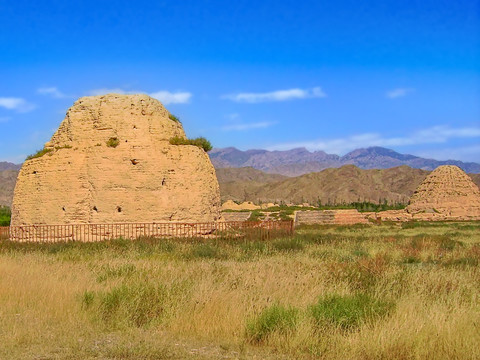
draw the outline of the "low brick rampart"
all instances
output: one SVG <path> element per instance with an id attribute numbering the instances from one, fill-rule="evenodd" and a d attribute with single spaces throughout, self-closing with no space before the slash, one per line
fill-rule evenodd
<path id="1" fill-rule="evenodd" d="M 365 224 L 369 224 L 366 214 L 358 212 L 356 209 L 350 209 L 346 210 L 319 210 L 301 211 L 297 211 L 295 217 L 295 225 L 306 225 L 321 224 L 326 225 L 331 224 L 342 225 Z"/>

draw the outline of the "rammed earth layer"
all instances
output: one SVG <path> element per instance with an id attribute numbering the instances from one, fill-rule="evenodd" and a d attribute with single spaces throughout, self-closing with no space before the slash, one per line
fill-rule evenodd
<path id="1" fill-rule="evenodd" d="M 52 149 L 43 156 L 25 161 L 19 174 L 15 190 L 12 211 L 12 225 L 93 223 L 156 222 L 174 221 L 181 222 L 215 222 L 220 216 L 220 194 L 214 168 L 204 150 L 192 145 L 174 146 L 168 142 L 173 137 L 186 138 L 181 123 L 170 119 L 169 113 L 160 102 L 145 95 L 111 95 L 80 98 L 69 110 L 64 120 L 44 149 Z M 116 147 L 108 146 L 115 138 Z"/>

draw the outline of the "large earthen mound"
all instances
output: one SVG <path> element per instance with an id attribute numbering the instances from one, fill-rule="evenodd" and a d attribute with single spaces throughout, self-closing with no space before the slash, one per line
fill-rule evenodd
<path id="1" fill-rule="evenodd" d="M 12 212 L 12 225 L 45 224 L 152 222 L 208 222 L 217 220 L 220 216 L 220 199 L 219 188 L 214 169 L 205 151 L 197 146 L 187 145 L 171 145 L 169 139 L 173 137 L 186 138 L 181 123 L 169 118 L 169 113 L 160 102 L 146 95 L 124 95 L 111 94 L 103 96 L 82 97 L 69 109 L 65 118 L 51 140 L 45 146 L 46 152 L 43 156 L 25 161 L 19 174 L 15 189 Z"/>
<path id="2" fill-rule="evenodd" d="M 466 173 L 457 166 L 446 165 L 439 167 L 426 177 L 426 178 L 419 186 L 411 198 L 409 204 L 405 210 L 416 217 L 436 218 L 440 217 L 462 219 L 475 219 L 480 218 L 480 190 Z"/>

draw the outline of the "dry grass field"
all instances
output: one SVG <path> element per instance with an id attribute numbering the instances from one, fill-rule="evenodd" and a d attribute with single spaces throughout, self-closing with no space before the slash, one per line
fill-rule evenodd
<path id="1" fill-rule="evenodd" d="M 480 223 L 472 223 L 451 223 L 337 227 L 307 227 L 298 229 L 294 237 L 267 241 L 209 241 L 146 239 L 135 241 L 119 240 L 99 243 L 21 244 L 0 241 L 0 359 L 223 359 L 227 358 L 284 359 L 480 359 Z"/>

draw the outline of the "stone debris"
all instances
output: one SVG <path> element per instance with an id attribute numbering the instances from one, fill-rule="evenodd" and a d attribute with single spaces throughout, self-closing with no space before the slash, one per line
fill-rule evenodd
<path id="1" fill-rule="evenodd" d="M 12 210 L 12 225 L 45 224 L 113 223 L 190 222 L 211 222 L 220 219 L 220 193 L 215 171 L 205 151 L 197 146 L 187 145 L 171 145 L 169 141 L 172 137 L 186 138 L 180 122 L 171 119 L 169 113 L 160 102 L 146 95 L 110 95 L 80 98 L 68 111 L 64 120 L 49 142 L 45 144 L 46 153 L 42 156 L 25 161 L 19 174 L 15 189 Z"/>

